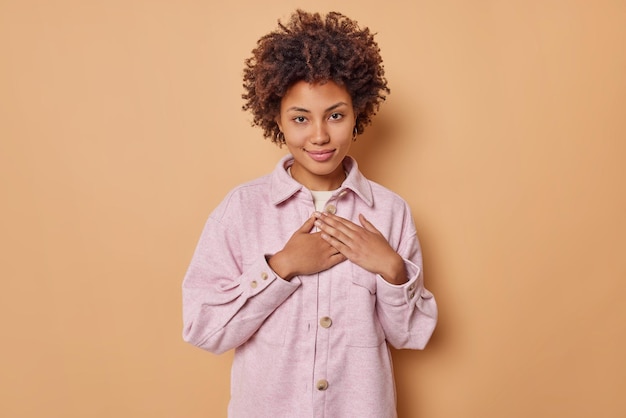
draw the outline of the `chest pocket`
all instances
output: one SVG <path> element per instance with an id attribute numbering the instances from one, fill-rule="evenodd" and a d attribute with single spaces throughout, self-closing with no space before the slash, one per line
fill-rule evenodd
<path id="1" fill-rule="evenodd" d="M 376 284 L 377 278 L 375 274 L 366 271 L 355 265 L 353 268 L 352 280 L 349 284 L 348 295 L 348 317 L 350 321 L 348 335 L 348 345 L 356 347 L 378 347 L 385 339 L 384 332 L 380 324 L 376 310 Z"/>

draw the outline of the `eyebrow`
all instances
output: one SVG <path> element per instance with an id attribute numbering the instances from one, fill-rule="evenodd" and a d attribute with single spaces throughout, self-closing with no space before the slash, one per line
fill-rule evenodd
<path id="1" fill-rule="evenodd" d="M 285 111 L 294 111 L 299 112 L 310 113 L 311 111 L 305 108 L 294 106 L 293 106 L 289 108 Z M 343 105 L 349 105 L 345 102 L 339 102 L 327 108 L 324 112 L 328 112 L 334 110 L 339 107 Z"/>

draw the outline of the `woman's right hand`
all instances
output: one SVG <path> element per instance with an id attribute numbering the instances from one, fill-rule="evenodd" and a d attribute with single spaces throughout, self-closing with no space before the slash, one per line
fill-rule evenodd
<path id="1" fill-rule="evenodd" d="M 312 215 L 290 238 L 282 250 L 273 255 L 267 260 L 270 267 L 278 276 L 288 281 L 297 275 L 305 275 L 317 273 L 326 270 L 335 265 L 346 260 L 346 257 L 322 238 L 320 232 L 312 232 L 316 218 Z"/>

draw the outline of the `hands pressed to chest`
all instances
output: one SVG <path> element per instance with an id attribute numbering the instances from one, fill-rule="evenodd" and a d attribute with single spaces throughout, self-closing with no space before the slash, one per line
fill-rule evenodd
<path id="1" fill-rule="evenodd" d="M 282 250 L 278 252 L 268 259 L 269 266 L 283 279 L 288 280 L 297 275 L 312 274 L 323 271 L 345 260 L 349 260 L 366 270 L 380 275 L 389 283 L 399 285 L 408 281 L 403 259 L 389 244 L 385 237 L 361 213 L 359 216 L 360 226 L 342 217 L 328 213 L 315 212 L 290 238 Z M 311 232 L 313 227 L 317 227 L 320 232 Z"/>

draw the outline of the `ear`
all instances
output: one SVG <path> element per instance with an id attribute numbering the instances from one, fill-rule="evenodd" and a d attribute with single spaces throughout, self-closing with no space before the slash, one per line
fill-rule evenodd
<path id="1" fill-rule="evenodd" d="M 276 124 L 277 124 L 280 131 L 283 132 L 282 123 L 281 125 L 280 115 L 277 115 L 274 119 Z"/>

